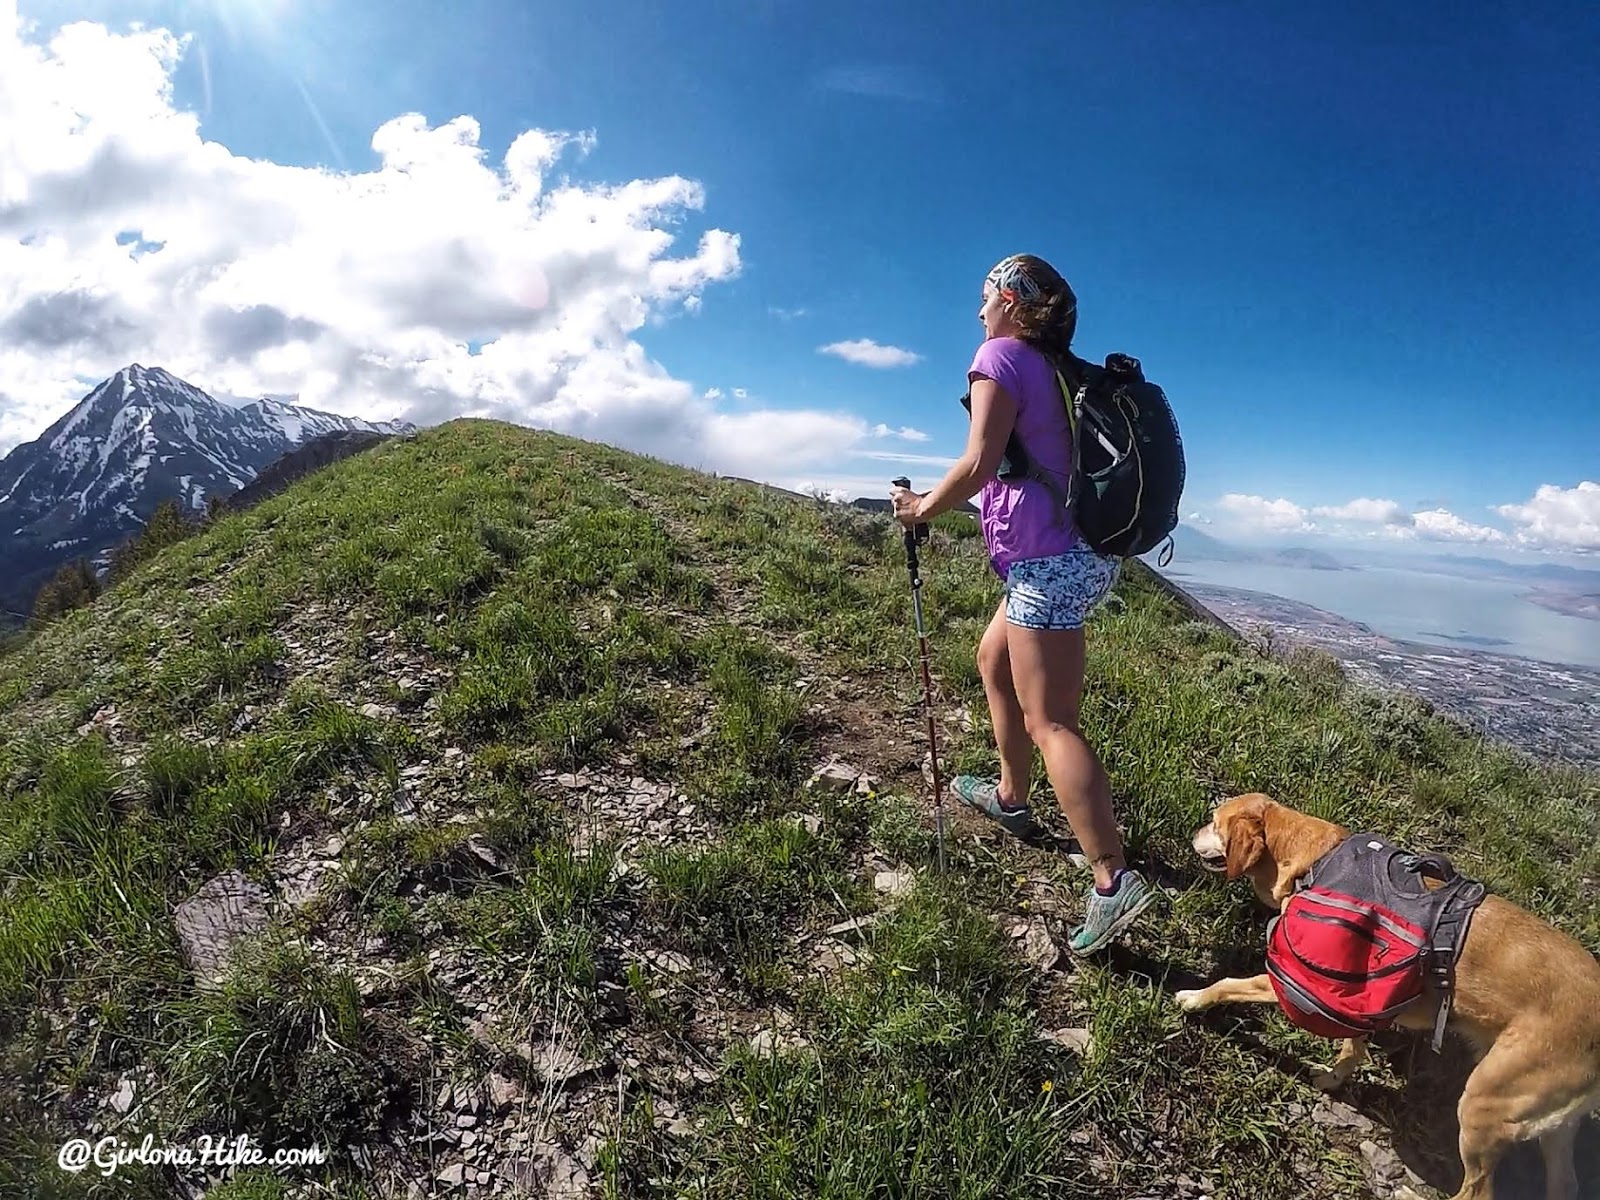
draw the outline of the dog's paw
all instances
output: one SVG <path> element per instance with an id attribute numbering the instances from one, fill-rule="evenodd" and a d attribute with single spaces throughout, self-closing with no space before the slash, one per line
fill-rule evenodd
<path id="1" fill-rule="evenodd" d="M 1201 1005 L 1201 999 L 1202 992 L 1199 990 L 1190 989 L 1177 992 L 1174 997 L 1175 1003 L 1182 1009 L 1186 1011 L 1196 1011 Z"/>

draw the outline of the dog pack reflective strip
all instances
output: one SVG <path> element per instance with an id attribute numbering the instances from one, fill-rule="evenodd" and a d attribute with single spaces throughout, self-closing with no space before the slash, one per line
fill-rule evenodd
<path id="1" fill-rule="evenodd" d="M 1418 954 L 1412 954 L 1380 967 L 1363 965 L 1354 970 L 1344 970 L 1337 966 L 1317 961 L 1309 956 L 1312 952 L 1289 933 L 1285 933 L 1286 945 L 1295 958 L 1311 970 L 1331 978 L 1347 982 L 1357 982 L 1383 978 L 1416 968 L 1419 958 Z M 1387 945 L 1376 940 L 1369 930 L 1342 919 L 1301 912 L 1293 915 L 1292 921 L 1307 921 L 1336 925 L 1356 937 L 1377 945 Z M 1369 963 L 1370 959 L 1363 958 L 1362 963 Z"/>
<path id="2" fill-rule="evenodd" d="M 1381 1002 L 1374 1003 L 1380 990 L 1366 985 L 1372 981 L 1373 976 L 1347 977 L 1336 981 L 1354 985 L 1346 989 L 1335 989 L 1332 995 L 1325 986 L 1313 993 L 1308 988 L 1329 978 L 1327 974 L 1318 972 L 1315 978 L 1301 978 L 1288 968 L 1293 965 L 1279 962 L 1275 968 L 1269 963 L 1269 971 L 1295 983 L 1296 988 L 1310 995 L 1322 995 L 1325 999 L 1319 1002 L 1325 1011 L 1336 1012 L 1345 1019 L 1386 1020 L 1411 1004 L 1421 993 L 1420 983 L 1414 983 L 1409 987 L 1381 989 L 1383 996 Z M 1335 1002 L 1339 1003 L 1337 1010 L 1326 1006 Z"/>
<path id="3" fill-rule="evenodd" d="M 1388 931 L 1420 949 L 1427 946 L 1427 931 L 1396 913 L 1386 915 L 1386 910 L 1372 903 L 1365 903 L 1351 897 L 1334 893 L 1324 887 L 1318 886 L 1298 894 L 1296 899 L 1370 917 Z"/>
<path id="4" fill-rule="evenodd" d="M 1279 970 L 1269 960 L 1268 973 L 1276 984 L 1281 1006 L 1294 1023 L 1325 1036 L 1360 1036 L 1377 1030 L 1366 1025 L 1355 1023 L 1350 1016 L 1333 1011 L 1304 989 L 1290 976 Z"/>
<path id="5" fill-rule="evenodd" d="M 1358 990 L 1349 993 L 1352 997 L 1368 995 L 1378 989 L 1372 986 L 1399 975 L 1417 974 L 1412 996 L 1421 990 L 1420 977 L 1415 960 L 1377 970 L 1343 971 L 1316 963 L 1307 959 L 1292 941 L 1286 941 L 1286 948 L 1295 963 L 1318 978 L 1348 985 L 1358 985 Z M 1387 993 L 1393 989 L 1383 988 Z"/>

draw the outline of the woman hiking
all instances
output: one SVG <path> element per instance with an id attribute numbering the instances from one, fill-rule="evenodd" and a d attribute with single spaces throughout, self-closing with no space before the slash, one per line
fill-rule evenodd
<path id="1" fill-rule="evenodd" d="M 923 496 L 897 486 L 891 492 L 894 515 L 905 527 L 928 521 L 980 493 L 981 525 L 993 569 L 1004 582 L 1004 596 L 976 651 L 1001 763 L 998 781 L 958 775 L 951 783 L 952 794 L 1017 835 L 1033 827 L 1029 798 L 1033 746 L 1039 747 L 1056 800 L 1094 872 L 1083 924 L 1069 937 L 1070 952 L 1080 956 L 1096 953 L 1121 934 L 1158 896 L 1141 874 L 1129 869 L 1112 809 L 1109 778 L 1079 729 L 1079 708 L 1085 672 L 1085 618 L 1112 588 L 1120 560 L 1096 554 L 1079 536 L 1065 507 L 1040 482 L 995 478 L 1008 440 L 1014 432 L 1030 460 L 1052 473 L 1065 493 L 1072 450 L 1067 412 L 1055 376 L 1055 364 L 1068 355 L 1076 324 L 1076 296 L 1061 275 L 1039 257 L 1015 254 L 996 265 L 984 281 L 979 318 L 986 332 L 969 369 L 971 423 L 966 450 L 941 482 Z"/>

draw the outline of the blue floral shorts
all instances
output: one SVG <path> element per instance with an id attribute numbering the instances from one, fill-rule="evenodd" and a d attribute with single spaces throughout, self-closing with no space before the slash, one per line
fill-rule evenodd
<path id="1" fill-rule="evenodd" d="M 1007 623 L 1021 627 L 1042 630 L 1069 630 L 1081 628 L 1088 615 L 1113 587 L 1120 569 L 1120 558 L 1102 556 L 1086 548 L 1046 557 L 1019 560 L 1011 564 L 1005 586 L 1005 608 Z"/>

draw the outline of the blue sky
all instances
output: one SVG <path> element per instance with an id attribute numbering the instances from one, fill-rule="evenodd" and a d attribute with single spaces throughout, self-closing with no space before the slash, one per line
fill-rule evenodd
<path id="1" fill-rule="evenodd" d="M 975 315 L 983 273 L 1001 255 L 1027 250 L 1052 260 L 1080 295 L 1079 353 L 1132 352 L 1167 390 L 1184 431 L 1190 467 L 1186 509 L 1240 533 L 1373 532 L 1313 515 L 1362 498 L 1393 502 L 1397 513 L 1446 509 L 1465 529 L 1544 530 L 1546 552 L 1582 548 L 1600 519 L 1600 450 L 1600 243 L 1593 226 L 1600 203 L 1600 19 L 1592 5 L 1335 5 L 1125 3 L 962 6 L 756 2 L 559 4 L 247 0 L 164 3 L 22 0 L 20 13 L 43 27 L 88 18 L 122 31 L 131 19 L 195 35 L 173 73 L 175 106 L 201 114 L 201 135 L 244 157 L 357 172 L 376 168 L 373 131 L 402 112 L 420 112 L 431 126 L 470 113 L 492 161 L 525 129 L 593 131 L 593 147 L 554 168 L 592 186 L 680 175 L 705 194 L 670 230 L 688 243 L 710 228 L 738 235 L 738 272 L 705 285 L 694 306 L 630 332 L 651 360 L 698 391 L 719 389 L 722 410 L 841 411 L 928 437 L 880 439 L 830 461 L 775 465 L 768 477 L 857 490 L 905 470 L 928 486 L 962 445 L 964 372 L 981 332 Z M 912 352 L 911 365 L 874 369 L 818 351 L 859 338 Z M 1427 525 L 1454 543 L 1448 522 Z"/>

